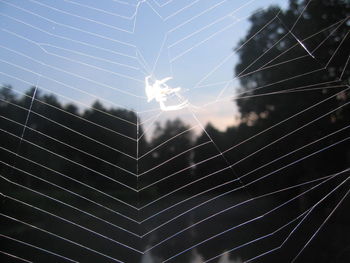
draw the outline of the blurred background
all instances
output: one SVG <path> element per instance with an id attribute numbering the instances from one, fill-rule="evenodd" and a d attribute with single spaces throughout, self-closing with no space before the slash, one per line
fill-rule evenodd
<path id="1" fill-rule="evenodd" d="M 250 0 L 228 1 L 120 0 L 86 1 L 0 0 L 1 41 L 0 46 L 0 96 L 1 262 L 136 262 L 147 263 L 170 262 L 191 263 L 214 262 L 226 263 L 249 262 L 348 262 L 350 257 L 350 216 L 349 211 L 350 135 L 350 65 L 350 2 L 345 0 Z M 145 79 L 149 75 L 152 82 L 171 77 L 162 88 L 180 88 L 179 92 L 166 95 L 166 106 L 175 106 L 187 101 L 186 108 L 164 112 L 156 98 L 148 102 Z"/>

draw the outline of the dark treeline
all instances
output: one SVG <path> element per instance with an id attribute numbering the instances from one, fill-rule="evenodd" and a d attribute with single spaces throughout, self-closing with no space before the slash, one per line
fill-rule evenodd
<path id="1" fill-rule="evenodd" d="M 207 190 L 208 197 L 244 185 L 241 195 L 257 196 L 339 172 L 350 166 L 350 144 L 348 140 L 350 120 L 349 97 L 350 67 L 344 68 L 349 55 L 349 25 L 350 6 L 344 1 L 313 0 L 300 18 L 299 16 L 308 1 L 291 0 L 289 9 L 280 12 L 279 7 L 272 7 L 251 17 L 251 28 L 240 44 L 244 44 L 238 51 L 240 60 L 235 69 L 234 75 L 241 76 L 240 98 L 236 100 L 241 116 L 240 124 L 221 132 L 209 123 L 202 134 L 195 135 L 184 121 L 178 120 L 158 124 L 148 141 L 144 136 L 138 141 L 137 135 L 143 133 L 143 127 L 137 128 L 138 116 L 133 112 L 120 109 L 107 108 L 97 100 L 90 108 L 80 111 L 77 104 L 63 104 L 53 95 L 42 93 L 34 87 L 30 88 L 25 95 L 18 95 L 9 85 L 0 89 L 0 127 L 1 131 L 0 172 L 12 181 L 38 191 L 52 191 L 52 196 L 63 196 L 62 190 L 32 176 L 31 174 L 89 198 L 110 204 L 106 196 L 95 195 L 83 183 L 135 206 L 140 207 L 189 183 L 211 175 L 180 191 L 146 210 L 144 217 L 187 196 Z M 318 241 L 321 252 L 315 247 L 306 252 L 306 256 L 318 257 L 313 262 L 341 262 L 350 252 L 346 249 L 349 239 L 343 236 L 335 237 L 332 233 L 339 233 L 339 225 L 343 226 L 348 219 L 349 213 Z M 225 239 L 209 247 L 198 247 L 198 253 L 207 258 L 226 249 Z M 300 198 L 296 210 L 303 211 L 317 200 L 323 197 L 325 192 L 321 192 L 316 196 Z M 133 218 L 138 216 L 129 206 L 112 204 L 111 207 Z M 205 231 L 194 233 L 186 233 L 180 245 L 186 248 L 191 242 L 190 235 L 206 238 Z M 320 215 L 331 209 L 344 192 L 340 191 L 325 206 Z M 201 211 L 178 223 L 179 227 L 188 225 L 203 215 Z M 23 192 L 23 188 L 16 186 L 3 186 L 5 192 Z M 230 184 L 208 190 L 236 178 L 242 178 Z M 190 256 L 180 257 L 178 262 L 190 262 Z M 164 249 L 153 253 L 162 259 Z M 268 23 L 268 26 L 255 37 L 251 37 Z M 34 203 L 40 203 L 38 197 L 30 197 Z M 249 236 L 247 232 L 237 236 L 237 239 Z M 149 228 L 155 227 L 159 222 L 150 222 Z M 167 246 L 176 248 L 179 244 L 175 242 Z M 120 225 L 127 225 L 122 218 L 118 221 Z M 140 193 L 133 192 L 130 188 L 141 189 Z M 268 175 L 265 180 L 254 180 Z M 61 199 L 73 201 L 68 196 Z M 277 221 L 281 218 L 277 216 L 273 219 Z"/>

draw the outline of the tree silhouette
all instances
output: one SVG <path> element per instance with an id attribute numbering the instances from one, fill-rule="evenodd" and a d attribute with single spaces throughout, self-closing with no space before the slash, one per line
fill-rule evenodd
<path id="1" fill-rule="evenodd" d="M 288 9 L 282 12 L 278 7 L 270 7 L 267 11 L 259 12 L 250 18 L 252 24 L 247 35 L 240 44 L 246 43 L 238 49 L 239 61 L 235 68 L 236 74 L 240 79 L 242 87 L 239 92 L 243 96 L 249 96 L 236 101 L 242 116 L 242 123 L 252 127 L 253 135 L 313 105 L 334 95 L 319 106 L 308 111 L 276 128 L 264 134 L 264 140 L 255 140 L 255 150 L 262 147 L 285 133 L 290 132 L 323 114 L 344 104 L 350 96 L 349 90 L 339 93 L 342 89 L 332 89 L 327 87 L 338 85 L 344 89 L 350 77 L 349 67 L 344 68 L 348 57 L 348 49 L 344 48 L 348 40 L 349 23 L 346 18 L 349 14 L 350 6 L 346 1 L 308 1 L 292 0 Z M 313 124 L 305 127 L 302 131 L 283 140 L 284 145 L 301 146 L 349 123 L 349 107 L 344 107 L 334 111 Z M 342 149 L 337 153 L 338 159 L 333 161 L 338 165 L 330 165 L 323 162 L 308 166 L 312 169 L 305 168 L 305 176 L 323 171 L 333 172 L 335 167 L 340 168 L 349 162 L 346 149 Z M 264 155 L 253 157 L 249 163 L 264 164 L 281 153 L 287 153 L 292 148 L 277 144 L 269 149 Z M 300 92 L 287 92 L 298 87 Z M 314 90 L 302 91 L 303 88 L 317 88 Z M 333 82 L 328 84 L 319 83 Z M 280 93 L 274 95 L 270 93 Z"/>
<path id="2" fill-rule="evenodd" d="M 350 68 L 346 66 L 349 55 L 348 42 L 350 4 L 346 1 L 322 1 L 291 0 L 288 9 L 282 11 L 275 5 L 250 17 L 251 26 L 246 36 L 237 47 L 239 62 L 235 67 L 235 74 L 239 77 L 241 85 L 239 92 L 243 98 L 236 100 L 242 117 L 239 127 L 228 129 L 226 135 L 236 141 L 241 142 L 253 135 L 257 136 L 228 153 L 232 161 L 237 155 L 250 157 L 233 166 L 240 175 L 250 173 L 243 180 L 245 184 L 258 177 L 271 172 L 347 137 L 347 131 L 337 133 L 309 146 L 309 144 L 350 124 L 350 112 L 347 106 L 342 107 L 350 98 L 348 86 L 350 77 Z M 266 179 L 256 183 L 251 190 L 254 194 L 262 193 L 329 174 L 345 169 L 350 165 L 350 152 L 349 142 L 345 141 L 337 146 L 321 152 L 299 163 L 293 168 L 284 169 L 275 175 L 272 185 Z M 331 262 L 334 257 L 341 263 L 345 253 L 343 242 L 347 242 L 344 237 L 341 242 L 336 241 L 331 232 L 336 231 L 339 225 L 335 224 L 330 226 L 324 237 L 330 241 L 318 241 L 314 247 L 306 252 L 303 259 L 315 257 L 315 247 L 321 247 L 325 250 L 317 258 L 317 262 Z M 314 199 L 300 198 L 300 210 L 306 209 Z M 328 205 L 332 207 L 341 193 L 330 198 Z M 320 214 L 321 218 L 328 211 L 326 207 Z M 288 154 L 275 163 L 272 160 Z M 348 219 L 338 218 L 340 224 Z M 302 151 L 295 151 L 303 146 Z M 266 257 L 267 262 L 273 259 Z M 339 88 L 328 88 L 335 86 Z"/>
<path id="3" fill-rule="evenodd" d="M 329 1 L 323 0 L 309 3 L 300 19 L 299 16 L 309 1 L 291 0 L 289 9 L 282 11 L 277 7 L 271 7 L 266 11 L 257 13 L 250 18 L 252 25 L 247 35 L 240 44 L 246 43 L 242 48 L 238 49 L 240 60 L 234 69 L 239 77 L 243 88 L 239 91 L 251 95 L 257 95 L 270 92 L 274 92 L 324 82 L 338 80 L 342 74 L 348 55 L 346 47 L 337 49 L 345 37 L 345 47 L 348 39 L 346 35 L 349 29 L 349 23 L 345 20 L 349 13 L 349 4 L 344 1 Z M 269 120 L 284 117 L 283 112 L 295 111 L 312 101 L 316 101 L 328 94 L 318 93 L 304 93 L 294 96 L 291 104 L 291 94 L 279 95 L 277 100 L 275 96 L 265 96 L 238 100 L 238 105 L 244 120 L 252 119 L 254 114 L 260 120 L 270 116 Z M 271 84 L 282 80 L 315 70 L 327 66 L 326 70 L 295 78 L 289 81 L 284 81 L 280 84 L 272 85 Z M 341 79 L 346 83 L 350 75 L 350 69 L 346 67 Z M 299 44 L 298 39 L 313 54 L 314 58 Z M 263 67 L 274 65 L 279 65 L 264 70 Z M 332 32 L 334 33 L 326 41 L 322 43 Z M 292 47 L 291 50 L 281 55 L 285 51 Z M 321 29 L 328 29 L 316 34 Z M 329 28 L 330 24 L 335 26 Z M 259 34 L 253 37 L 260 30 Z M 332 54 L 336 55 L 331 59 Z M 289 61 L 287 64 L 282 62 Z M 324 93 L 328 93 L 325 89 Z"/>

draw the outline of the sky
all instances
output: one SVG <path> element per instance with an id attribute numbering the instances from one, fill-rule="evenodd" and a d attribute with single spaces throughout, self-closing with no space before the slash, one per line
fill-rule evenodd
<path id="1" fill-rule="evenodd" d="M 234 79 L 234 67 L 238 60 L 237 55 L 233 50 L 249 29 L 248 16 L 275 3 L 285 9 L 288 0 L 132 0 L 0 0 L 0 65 L 0 84 L 11 84 L 19 94 L 32 86 L 37 86 L 41 92 L 49 92 L 55 94 L 64 103 L 76 103 L 82 110 L 98 99 L 107 107 L 119 107 L 137 111 L 144 126 L 151 131 L 155 122 L 169 119 L 180 118 L 190 125 L 212 123 L 218 128 L 222 130 L 237 123 L 237 110 L 232 99 L 240 82 Z M 186 100 L 189 106 L 181 110 L 166 112 L 161 111 L 159 103 L 155 100 L 148 102 L 145 92 L 145 79 L 149 75 L 153 81 L 171 77 L 166 83 L 171 88 L 180 88 L 179 97 L 168 97 L 167 106 L 176 105 Z"/>

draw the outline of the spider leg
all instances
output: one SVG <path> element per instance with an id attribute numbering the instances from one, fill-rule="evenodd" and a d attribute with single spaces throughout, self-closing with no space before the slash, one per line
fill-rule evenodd
<path id="1" fill-rule="evenodd" d="M 159 82 L 159 84 L 164 84 L 168 81 L 172 79 L 172 77 L 168 77 L 163 79 L 157 82 Z"/>
<path id="2" fill-rule="evenodd" d="M 160 106 L 161 110 L 166 111 L 170 111 L 179 110 L 184 108 L 188 106 L 188 101 L 186 100 L 187 101 L 183 101 L 181 104 L 169 106 L 166 106 L 163 101 L 160 101 Z"/>

